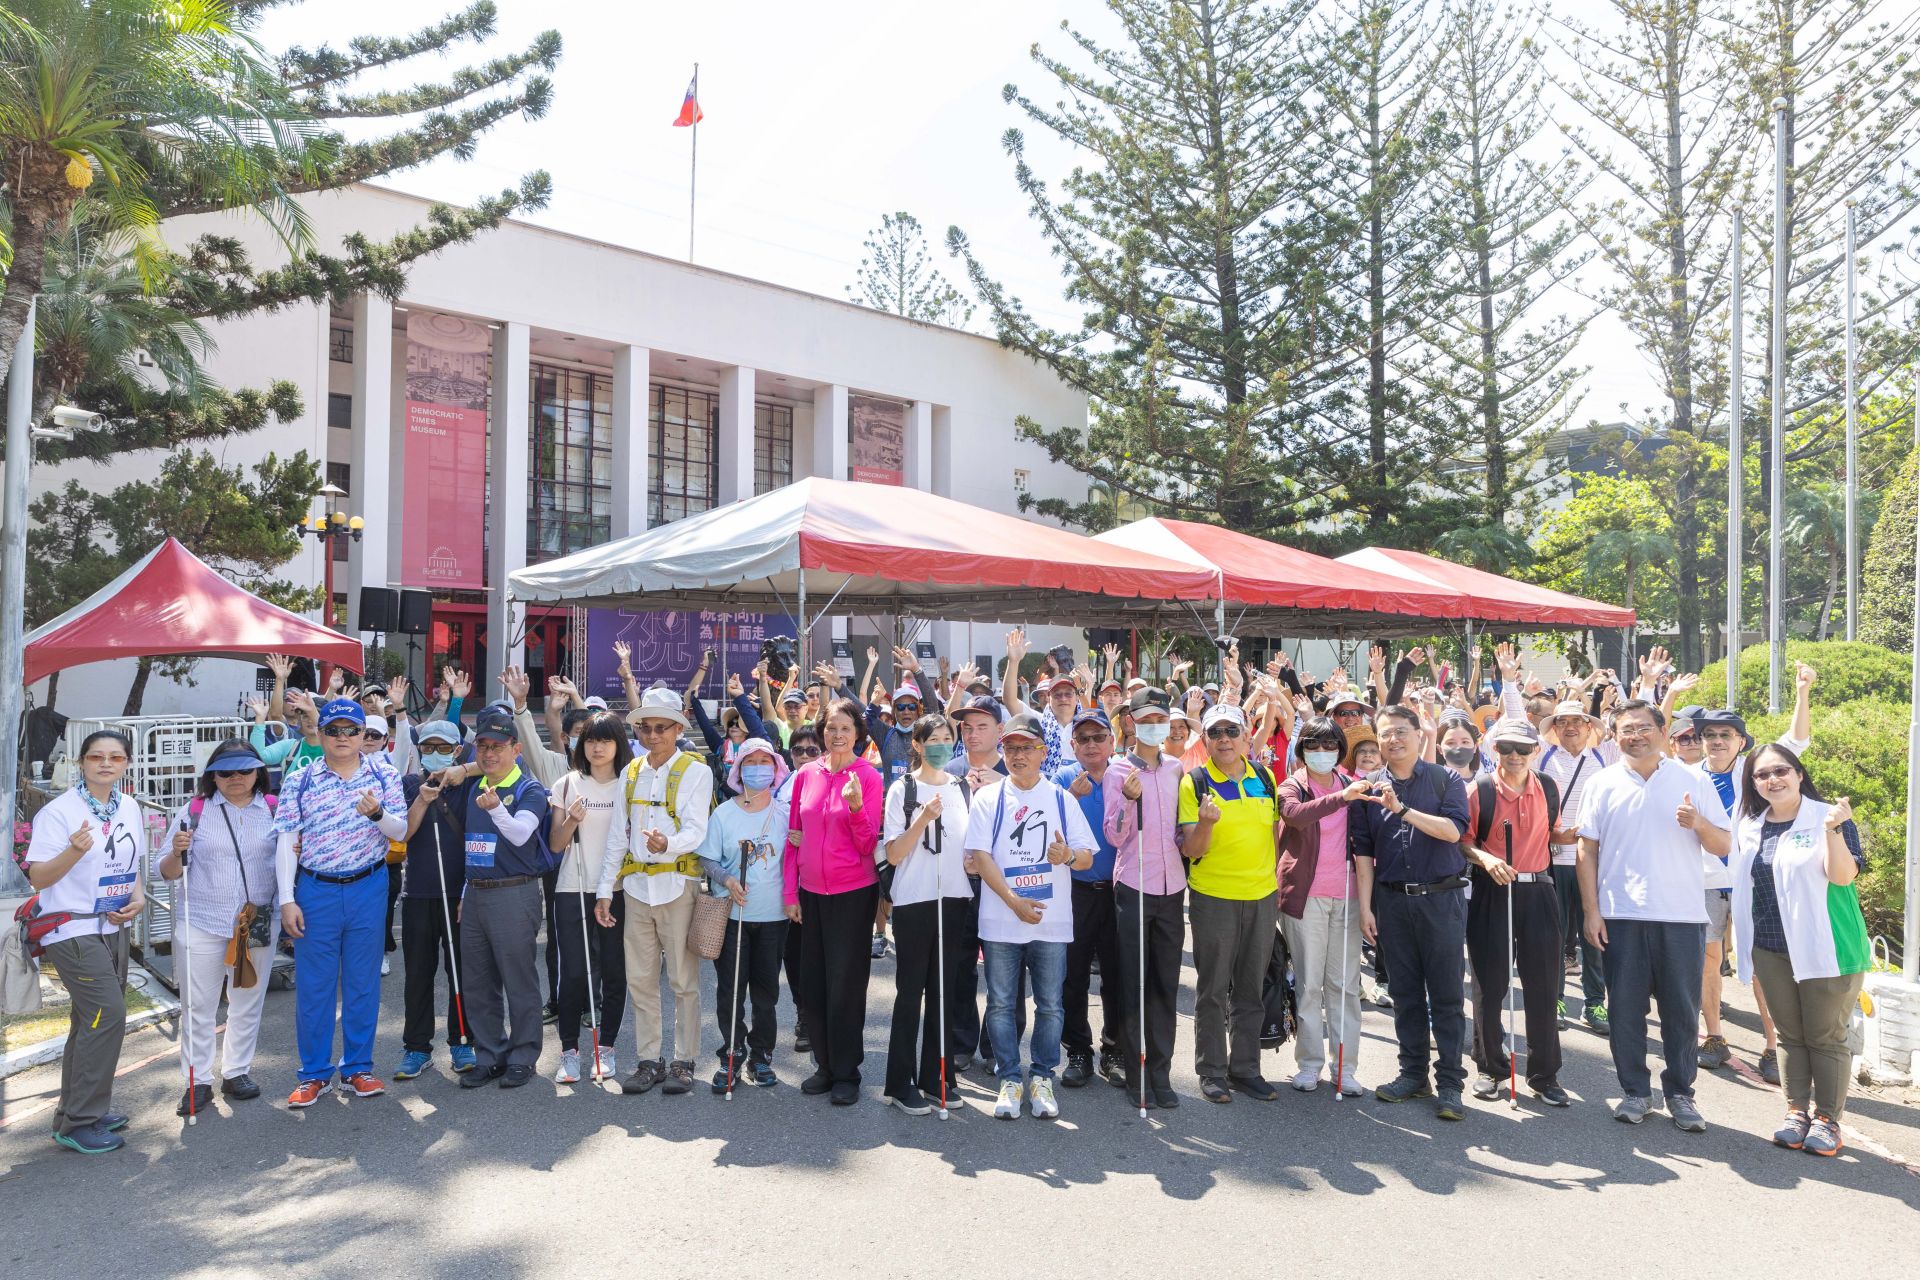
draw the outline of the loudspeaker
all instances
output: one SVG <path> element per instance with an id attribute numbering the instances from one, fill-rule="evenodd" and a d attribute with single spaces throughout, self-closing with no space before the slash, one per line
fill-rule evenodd
<path id="1" fill-rule="evenodd" d="M 364 632 L 391 632 L 397 628 L 399 608 L 399 592 L 390 587 L 363 587 L 360 594 L 357 622 L 357 630 Z"/>
<path id="2" fill-rule="evenodd" d="M 396 631 L 411 635 L 425 635 L 431 631 L 433 599 L 432 594 L 426 590 L 401 590 L 399 611 Z"/>

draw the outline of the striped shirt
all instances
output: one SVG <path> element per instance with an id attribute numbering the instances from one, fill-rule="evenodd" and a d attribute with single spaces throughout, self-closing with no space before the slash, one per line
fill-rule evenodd
<path id="1" fill-rule="evenodd" d="M 320 759 L 291 774 L 284 784 L 274 824 L 276 833 L 297 833 L 300 838 L 300 868 L 325 875 L 348 875 L 387 859 L 389 841 L 370 819 L 356 809 L 364 791 L 374 790 L 386 814 L 403 815 L 408 807 L 399 774 L 378 754 L 362 757 L 359 769 L 351 779 L 343 779 Z"/>

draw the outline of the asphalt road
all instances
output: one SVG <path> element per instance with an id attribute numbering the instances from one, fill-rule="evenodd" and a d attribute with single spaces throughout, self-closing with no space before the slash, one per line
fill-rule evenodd
<path id="1" fill-rule="evenodd" d="M 1659 1114 L 1637 1129 L 1612 1121 L 1604 1107 L 1616 1092 L 1605 1041 L 1578 1029 L 1564 1032 L 1571 1111 L 1470 1102 L 1465 1123 L 1440 1122 L 1427 1106 L 1283 1091 L 1277 1103 L 1205 1104 L 1191 1071 L 1191 969 L 1174 1078 L 1183 1106 L 1143 1121 L 1115 1088 L 1062 1089 L 1059 1122 L 993 1120 L 989 1078 L 972 1071 L 952 1120 L 908 1117 L 878 1102 L 894 966 L 877 962 L 869 999 L 867 1083 L 860 1106 L 841 1110 L 796 1089 L 805 1071 L 784 1025 L 774 1090 L 738 1089 L 731 1104 L 699 1085 L 691 1096 L 626 1098 L 613 1087 L 555 1086 L 558 1040 L 548 1034 L 541 1078 L 519 1092 L 457 1089 L 443 1050 L 430 1073 L 365 1102 L 332 1095 L 305 1113 L 281 1105 L 292 1084 L 292 994 L 270 995 L 255 1074 L 268 1093 L 187 1127 L 171 1113 L 182 1088 L 169 1027 L 130 1034 L 114 1101 L 133 1118 L 125 1151 L 92 1159 L 58 1149 L 47 1137 L 58 1065 L 0 1081 L 0 1268 L 5 1276 L 368 1275 L 422 1277 L 887 1274 L 1234 1276 L 1277 1273 L 1601 1276 L 1699 1272 L 1748 1277 L 1804 1272 L 1863 1277 L 1912 1275 L 1920 1222 L 1920 1109 L 1892 1095 L 1859 1094 L 1849 1115 L 1849 1151 L 1829 1161 L 1768 1145 L 1782 1106 L 1749 1066 L 1760 1039 L 1750 1003 L 1734 985 L 1730 1032 L 1742 1068 L 1703 1074 L 1697 1093 L 1711 1132 L 1684 1136 Z M 1369 1008 L 1358 1075 L 1369 1087 L 1392 1075 L 1391 1023 Z M 399 1058 L 399 956 L 384 992 L 379 1074 Z M 1276 1083 L 1292 1072 L 1291 1045 L 1263 1058 Z M 702 1028 L 714 1045 L 710 965 Z"/>

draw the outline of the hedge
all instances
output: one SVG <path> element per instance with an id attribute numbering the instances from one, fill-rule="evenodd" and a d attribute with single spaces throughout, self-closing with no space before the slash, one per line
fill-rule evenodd
<path id="1" fill-rule="evenodd" d="M 1860 638 L 1897 650 L 1909 649 L 1912 642 L 1916 501 L 1916 466 L 1920 466 L 1920 452 L 1909 456 L 1884 492 L 1882 509 L 1871 533 L 1862 566 L 1860 612 Z"/>
<path id="2" fill-rule="evenodd" d="M 1864 699 L 1907 702 L 1911 689 L 1911 655 L 1864 642 L 1788 640 L 1780 701 L 1783 710 L 1791 710 L 1793 662 L 1805 661 L 1818 672 L 1812 695 L 1813 707 L 1842 705 Z M 1768 646 L 1759 643 L 1742 651 L 1739 669 L 1739 710 L 1749 718 L 1764 714 L 1768 673 Z M 1694 689 L 1679 699 L 1678 705 L 1724 706 L 1727 667 L 1723 661 L 1707 665 Z"/>

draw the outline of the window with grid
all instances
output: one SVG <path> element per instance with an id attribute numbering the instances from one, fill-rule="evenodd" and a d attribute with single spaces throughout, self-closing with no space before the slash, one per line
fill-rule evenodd
<path id="1" fill-rule="evenodd" d="M 610 539 L 612 422 L 610 377 L 589 371 L 533 362 L 530 367 L 528 559 L 532 563 L 604 543 Z"/>
<path id="2" fill-rule="evenodd" d="M 657 527 L 710 509 L 717 504 L 717 461 L 715 455 L 718 413 L 718 394 L 712 392 L 653 384 L 651 388 L 651 454 L 649 470 L 649 527 Z"/>
<path id="3" fill-rule="evenodd" d="M 352 363 L 352 342 L 353 332 L 351 328 L 336 325 L 329 328 L 329 360 L 335 362 Z"/>
<path id="4" fill-rule="evenodd" d="M 758 402 L 755 411 L 754 448 L 755 454 L 755 494 L 763 494 L 789 484 L 793 477 L 793 412 L 790 406 Z"/>

